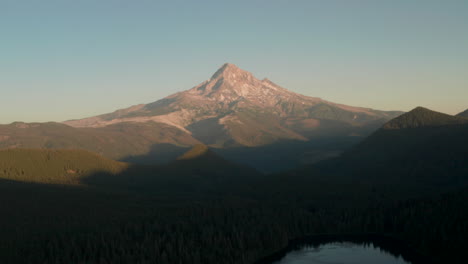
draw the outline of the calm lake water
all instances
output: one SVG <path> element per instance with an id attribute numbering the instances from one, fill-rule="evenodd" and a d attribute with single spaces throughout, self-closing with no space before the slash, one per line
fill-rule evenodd
<path id="1" fill-rule="evenodd" d="M 412 264 L 399 257 L 394 256 L 373 245 L 372 243 L 365 245 L 356 244 L 349 242 L 333 242 L 321 245 L 317 247 L 305 246 L 299 250 L 294 250 L 286 254 L 286 256 L 280 260 L 272 263 L 275 264 Z"/>

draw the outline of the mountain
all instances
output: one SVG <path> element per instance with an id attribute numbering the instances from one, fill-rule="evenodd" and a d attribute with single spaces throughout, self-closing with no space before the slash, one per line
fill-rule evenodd
<path id="1" fill-rule="evenodd" d="M 325 161 L 313 168 L 323 173 L 342 176 L 356 182 L 368 182 L 374 184 L 383 184 L 394 187 L 399 191 L 405 191 L 416 193 L 420 191 L 439 192 L 462 187 L 468 183 L 468 119 L 461 118 L 432 111 L 424 108 L 419 107 L 390 121 L 358 145 L 345 152 L 342 156 L 333 160 Z"/>
<path id="2" fill-rule="evenodd" d="M 401 129 L 408 128 L 429 127 L 442 126 L 446 125 L 461 124 L 468 122 L 466 119 L 459 116 L 453 116 L 446 114 L 433 111 L 426 108 L 421 107 L 417 107 L 411 111 L 396 118 L 387 123 L 382 127 L 385 129 Z"/>
<path id="3" fill-rule="evenodd" d="M 225 159 L 255 167 L 264 172 L 270 172 L 288 169 L 339 155 L 344 149 L 348 148 L 377 129 L 387 121 L 403 113 L 394 111 L 388 112 L 333 103 L 319 98 L 301 95 L 287 90 L 267 79 L 259 80 L 250 73 L 232 64 L 225 64 L 208 80 L 188 90 L 174 94 L 152 103 L 137 105 L 111 113 L 83 119 L 66 121 L 62 123 L 26 123 L 18 122 L 7 125 L 0 125 L 0 149 L 20 148 L 73 149 L 88 150 L 112 159 L 141 164 L 163 164 L 175 159 L 193 146 L 199 144 L 207 145 Z"/>
<path id="4" fill-rule="evenodd" d="M 287 90 L 267 79 L 259 80 L 250 73 L 241 69 L 234 65 L 226 63 L 210 79 L 189 90 L 177 93 L 152 103 L 139 105 L 94 117 L 77 120 L 67 121 L 63 123 L 75 127 L 102 127 L 124 122 L 135 122 L 139 123 L 151 121 L 163 123 L 179 129 L 189 134 L 199 141 L 207 145 L 222 147 L 233 146 L 248 146 L 252 147 L 271 144 L 283 140 L 293 140 L 306 141 L 312 138 L 327 136 L 336 136 L 365 135 L 388 120 L 402 113 L 400 112 L 387 112 L 358 107 L 353 107 L 334 103 L 318 98 L 301 95 Z"/>
<path id="5" fill-rule="evenodd" d="M 437 112 L 421 107 L 417 107 L 411 111 L 400 116 L 388 122 L 380 129 L 375 132 L 347 153 L 348 156 L 362 157 L 366 156 L 375 158 L 390 155 L 409 155 L 415 151 L 426 150 L 439 144 L 440 151 L 433 150 L 439 154 L 444 155 L 442 150 L 447 151 L 456 150 L 468 142 L 462 132 L 468 127 L 468 119 L 461 118 Z M 448 143 L 443 146 L 442 142 Z"/>
<path id="6" fill-rule="evenodd" d="M 114 175 L 127 169 L 128 165 L 124 163 L 113 161 L 96 154 L 82 150 L 61 150 L 17 149 L 11 149 L 9 150 L 0 150 L 0 179 L 5 180 L 11 180 L 25 182 L 31 182 L 53 184 L 80 184 L 83 179 L 95 173 L 107 173 Z"/>
<path id="7" fill-rule="evenodd" d="M 459 119 L 419 107 L 390 121 L 358 144 L 345 151 L 340 156 L 285 172 L 269 175 L 268 180 L 255 183 L 253 188 L 257 193 L 280 200 L 292 199 L 297 193 L 302 195 L 296 200 L 310 206 L 312 210 L 332 204 L 334 207 L 341 203 L 344 208 L 348 209 L 359 204 L 372 204 L 378 207 L 389 201 L 418 198 L 426 196 L 432 196 L 468 187 L 468 123 Z M 395 123 L 402 127 L 397 129 Z M 322 197 L 319 202 L 316 197 Z"/>
<path id="8" fill-rule="evenodd" d="M 457 115 L 457 116 L 462 117 L 468 118 L 468 109 L 458 114 Z"/>

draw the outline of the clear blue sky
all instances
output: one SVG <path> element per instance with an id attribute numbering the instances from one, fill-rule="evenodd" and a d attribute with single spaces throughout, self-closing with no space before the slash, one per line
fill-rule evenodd
<path id="1" fill-rule="evenodd" d="M 225 62 L 231 62 L 261 78 L 266 77 L 290 90 L 340 103 L 386 110 L 409 110 L 418 105 L 453 114 L 468 108 L 468 1 L 464 0 L 366 0 L 263 0 L 212 1 L 88 0 L 0 0 L 0 123 L 9 123 L 16 120 L 27 121 L 59 121 L 101 114 L 132 105 L 151 102 L 176 92 L 190 88 L 207 79 Z"/>

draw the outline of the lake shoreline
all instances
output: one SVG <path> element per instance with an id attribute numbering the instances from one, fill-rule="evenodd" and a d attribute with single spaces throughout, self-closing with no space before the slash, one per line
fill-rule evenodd
<path id="1" fill-rule="evenodd" d="M 416 252 L 403 241 L 387 235 L 378 234 L 374 234 L 322 234 L 305 236 L 293 239 L 288 242 L 287 246 L 273 253 L 258 260 L 253 264 L 270 264 L 283 258 L 291 251 L 298 250 L 306 246 L 311 246 L 316 247 L 323 244 L 335 242 L 349 242 L 357 244 L 371 244 L 395 256 L 401 256 L 405 261 L 409 261 L 413 264 L 437 264 L 417 252 Z"/>

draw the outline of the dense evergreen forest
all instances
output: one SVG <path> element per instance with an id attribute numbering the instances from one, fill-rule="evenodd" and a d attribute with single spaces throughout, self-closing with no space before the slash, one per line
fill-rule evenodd
<path id="1" fill-rule="evenodd" d="M 2 235 L 1 248 L 2 263 L 252 263 L 286 246 L 289 240 L 307 235 L 322 234 L 343 234 L 366 233 L 387 235 L 404 241 L 410 248 L 423 255 L 430 256 L 434 263 L 464 263 L 467 257 L 468 209 L 466 204 L 468 189 L 435 198 L 403 201 L 383 206 L 376 205 L 361 209 L 309 208 L 297 207 L 272 201 L 268 203 L 230 197 L 220 197 L 213 199 L 167 199 L 156 197 L 129 195 L 118 192 L 104 192 L 76 187 L 58 187 L 10 182 L 1 182 L 1 210 L 6 217 L 1 217 Z"/>

